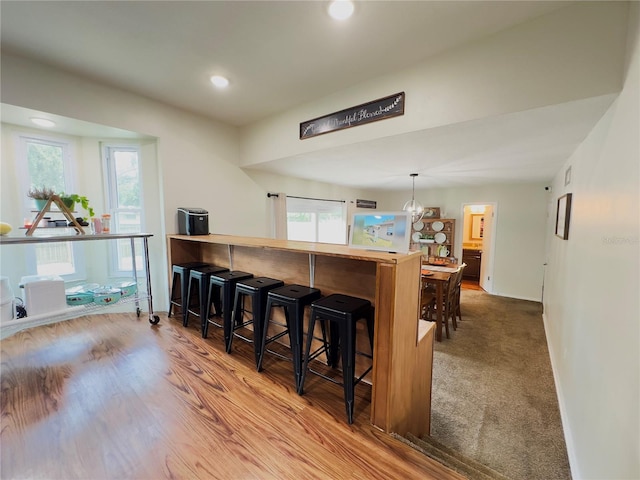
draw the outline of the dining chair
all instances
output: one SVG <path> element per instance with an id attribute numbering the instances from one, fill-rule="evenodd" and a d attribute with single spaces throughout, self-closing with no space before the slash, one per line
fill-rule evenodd
<path id="1" fill-rule="evenodd" d="M 432 321 L 435 304 L 436 297 L 435 292 L 428 283 L 423 280 L 421 284 L 420 301 L 420 318 L 428 321 Z"/>
<path id="2" fill-rule="evenodd" d="M 450 339 L 449 320 L 451 317 L 451 322 L 455 331 L 457 329 L 456 312 L 456 306 L 455 302 L 456 298 L 456 288 L 459 278 L 461 279 L 462 268 L 458 268 L 450 277 L 445 287 L 444 293 L 445 292 L 442 304 L 436 304 L 435 309 L 441 309 L 441 317 L 444 323 L 446 337 Z"/>
<path id="3" fill-rule="evenodd" d="M 463 274 L 466 264 L 463 263 L 460 267 L 456 284 L 455 296 L 454 303 L 455 309 L 453 318 L 455 323 L 456 315 L 460 321 L 462 321 L 461 310 L 460 306 L 461 302 L 461 286 L 463 278 Z M 456 326 L 457 328 L 457 321 Z"/>

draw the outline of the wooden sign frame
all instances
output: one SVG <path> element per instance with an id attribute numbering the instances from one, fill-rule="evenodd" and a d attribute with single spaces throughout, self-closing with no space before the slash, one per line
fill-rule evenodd
<path id="1" fill-rule="evenodd" d="M 299 134 L 301 140 L 324 134 L 397 116 L 404 115 L 405 91 L 386 97 L 356 106 L 300 123 L 300 129 Z"/>

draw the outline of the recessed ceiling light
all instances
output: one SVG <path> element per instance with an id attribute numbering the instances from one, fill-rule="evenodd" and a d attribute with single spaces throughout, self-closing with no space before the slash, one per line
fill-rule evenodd
<path id="1" fill-rule="evenodd" d="M 37 125 L 42 127 L 46 127 L 50 128 L 56 126 L 55 122 L 51 121 L 52 120 L 41 118 L 34 117 L 30 118 L 31 122 Z"/>
<path id="2" fill-rule="evenodd" d="M 222 76 L 216 75 L 210 77 L 210 80 L 214 86 L 221 88 L 227 87 L 229 84 L 229 80 L 226 78 Z"/>
<path id="3" fill-rule="evenodd" d="M 328 11 L 331 17 L 337 20 L 346 20 L 353 14 L 354 10 L 354 3 L 350 0 L 334 0 L 329 6 Z"/>

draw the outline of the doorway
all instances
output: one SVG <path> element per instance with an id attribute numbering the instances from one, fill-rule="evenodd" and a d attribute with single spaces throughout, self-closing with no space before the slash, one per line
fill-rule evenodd
<path id="1" fill-rule="evenodd" d="M 493 293 L 493 269 L 495 226 L 497 205 L 493 203 L 472 203 L 463 205 L 462 246 L 463 250 L 462 261 L 467 265 L 464 270 L 463 287 L 483 289 L 489 293 Z"/>

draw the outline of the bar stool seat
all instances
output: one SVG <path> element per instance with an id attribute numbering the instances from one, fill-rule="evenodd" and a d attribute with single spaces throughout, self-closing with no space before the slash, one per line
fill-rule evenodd
<path id="1" fill-rule="evenodd" d="M 219 327 L 223 327 L 228 324 L 231 325 L 232 317 L 234 293 L 237 282 L 251 278 L 253 278 L 253 274 L 236 270 L 216 274 L 212 274 L 209 281 L 210 286 L 209 291 L 210 298 L 207 303 L 211 304 L 211 298 L 220 298 L 222 311 L 223 323 L 219 324 L 208 317 L 207 322 L 203 322 L 202 338 L 207 338 L 209 323 Z"/>
<path id="2" fill-rule="evenodd" d="M 209 264 L 201 267 L 195 267 L 190 270 L 189 277 L 188 291 L 186 305 L 184 312 L 183 326 L 188 327 L 189 315 L 193 314 L 201 319 L 201 325 L 205 324 L 209 316 L 210 310 L 210 298 L 208 290 L 209 286 L 209 280 L 212 274 L 216 274 L 229 271 L 226 267 L 221 267 Z M 197 301 L 198 311 L 193 309 L 194 294 L 197 294 Z M 220 308 L 220 301 L 214 301 L 217 313 Z M 195 289 L 193 287 L 195 283 L 197 285 Z"/>
<path id="3" fill-rule="evenodd" d="M 189 281 L 189 275 L 192 268 L 201 267 L 209 264 L 202 262 L 186 262 L 185 263 L 172 264 L 172 284 L 170 298 L 170 303 L 168 311 L 168 317 L 171 317 L 173 307 L 176 306 L 180 308 L 180 313 L 184 321 L 184 307 L 187 297 L 187 293 Z"/>
<path id="4" fill-rule="evenodd" d="M 268 291 L 265 313 L 264 325 L 262 329 L 262 335 L 257 364 L 257 370 L 261 372 L 264 354 L 268 351 L 276 356 L 286 358 L 275 352 L 266 349 L 267 345 L 278 340 L 285 335 L 288 335 L 292 354 L 291 360 L 294 366 L 294 379 L 297 392 L 299 386 L 302 368 L 302 353 L 305 307 L 321 297 L 321 291 L 315 288 L 296 284 L 292 284 Z M 273 321 L 271 313 L 274 307 L 283 307 L 286 323 L 286 329 L 268 338 L 268 331 L 270 323 L 282 326 L 284 325 Z"/>
<path id="5" fill-rule="evenodd" d="M 309 369 L 309 360 L 313 359 L 328 348 L 331 367 L 336 368 L 338 361 L 338 347 L 341 352 L 342 366 L 342 383 L 344 390 L 346 412 L 349 424 L 353 423 L 354 397 L 354 388 L 372 368 L 371 364 L 360 377 L 355 378 L 355 356 L 357 352 L 372 359 L 373 349 L 373 310 L 370 300 L 339 294 L 333 294 L 312 303 L 310 309 L 310 318 L 300 383 L 298 393 L 303 395 L 306 373 L 310 371 L 334 383 L 338 383 L 333 379 L 313 371 Z M 316 321 L 330 322 L 330 342 L 318 348 L 315 352 L 311 353 L 311 346 Z M 371 353 L 367 354 L 356 351 L 356 322 L 361 319 L 366 319 Z"/>
<path id="6" fill-rule="evenodd" d="M 269 291 L 284 285 L 284 281 L 267 277 L 258 277 L 240 281 L 236 283 L 234 300 L 233 321 L 224 323 L 225 340 L 227 353 L 231 352 L 233 339 L 236 335 L 246 341 L 253 342 L 254 346 L 254 350 L 256 365 L 258 362 L 262 340 L 262 329 L 264 324 L 265 314 L 265 304 Z M 247 326 L 252 324 L 253 328 L 253 338 L 251 339 L 235 333 L 236 330 Z M 244 321 L 244 313 L 248 311 L 243 307 L 246 296 L 251 298 L 251 319 Z"/>

